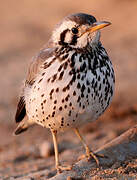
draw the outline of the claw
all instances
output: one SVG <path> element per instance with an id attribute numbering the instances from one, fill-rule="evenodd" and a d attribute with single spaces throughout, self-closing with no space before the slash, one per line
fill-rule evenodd
<path id="1" fill-rule="evenodd" d="M 92 157 L 96 162 L 97 166 L 99 166 L 99 161 L 96 155 L 97 154 L 94 154 L 91 150 L 88 155 L 88 162 Z"/>
<path id="2" fill-rule="evenodd" d="M 92 153 L 94 152 L 90 151 L 88 152 L 87 150 L 86 154 L 84 154 L 79 157 L 78 158 L 79 161 L 85 158 L 87 158 L 88 161 L 92 159 L 93 158 L 96 162 L 96 163 L 99 167 L 99 162 L 98 157 L 101 158 L 106 158 L 108 157 L 102 154 Z"/>
<path id="3" fill-rule="evenodd" d="M 96 157 L 104 158 L 108 158 L 109 157 L 103 154 L 93 153 L 97 156 Z"/>
<path id="4" fill-rule="evenodd" d="M 68 171 L 72 169 L 72 166 L 67 165 L 69 166 L 63 166 L 59 165 L 55 168 L 57 169 L 57 174 L 63 173 L 61 172 L 64 171 Z"/>

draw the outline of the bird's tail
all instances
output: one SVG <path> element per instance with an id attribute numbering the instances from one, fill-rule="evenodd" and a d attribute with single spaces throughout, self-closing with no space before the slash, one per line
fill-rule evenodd
<path id="1" fill-rule="evenodd" d="M 31 126 L 34 124 L 32 123 L 31 123 L 27 120 L 25 119 L 21 122 L 20 122 L 16 129 L 15 128 L 14 135 L 17 135 L 25 131 Z"/>

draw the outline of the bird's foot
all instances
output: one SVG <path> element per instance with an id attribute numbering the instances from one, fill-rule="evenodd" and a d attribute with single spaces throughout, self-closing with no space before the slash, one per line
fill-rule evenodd
<path id="1" fill-rule="evenodd" d="M 80 160 L 87 158 L 88 161 L 92 159 L 93 158 L 96 162 L 96 163 L 99 167 L 99 162 L 98 157 L 101 158 L 105 158 L 106 156 L 102 154 L 93 153 L 92 151 L 87 151 L 89 152 L 85 152 L 87 153 L 82 155 L 77 159 Z"/>
<path id="2" fill-rule="evenodd" d="M 71 165 L 65 166 L 58 165 L 57 167 L 56 165 L 57 173 L 58 174 L 62 173 L 62 171 L 69 171 L 73 168 L 72 167 Z"/>

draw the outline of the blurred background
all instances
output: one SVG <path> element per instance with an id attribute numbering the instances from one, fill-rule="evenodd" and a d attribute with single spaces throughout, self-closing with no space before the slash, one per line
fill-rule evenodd
<path id="1" fill-rule="evenodd" d="M 45 139 L 50 139 L 49 131 L 37 126 L 22 135 L 17 137 L 13 137 L 12 133 L 15 127 L 14 116 L 21 85 L 27 71 L 28 65 L 32 56 L 36 54 L 43 45 L 47 42 L 56 23 L 57 23 L 65 16 L 71 13 L 81 12 L 88 13 L 95 16 L 99 20 L 104 20 L 112 22 L 112 25 L 102 30 L 101 40 L 111 59 L 114 66 L 116 77 L 116 84 L 115 95 L 111 106 L 98 122 L 92 123 L 90 127 L 85 126 L 82 130 L 90 140 L 95 141 L 94 148 L 96 148 L 120 134 L 127 129 L 136 124 L 137 116 L 137 22 L 137 0 L 83 0 L 76 1 L 72 0 L 65 0 L 67 1 L 59 0 L 58 1 L 42 0 L 37 1 L 31 0 L 24 0 L 20 1 L 16 0 L 12 1 L 4 0 L 0 2 L 0 75 L 1 79 L 0 92 L 0 133 L 1 141 L 0 139 L 1 162 L 7 162 L 6 158 L 14 159 L 12 148 L 17 153 L 16 147 L 28 140 L 28 146 L 32 145 L 32 142 L 36 144 Z M 99 135 L 98 144 L 94 138 L 89 135 L 91 131 L 96 133 L 103 133 L 103 142 Z M 36 138 L 36 132 L 41 132 L 41 138 Z M 68 132 L 66 132 L 66 137 L 67 139 Z M 10 147 L 10 153 L 7 147 Z M 100 128 L 104 130 L 100 132 Z"/>

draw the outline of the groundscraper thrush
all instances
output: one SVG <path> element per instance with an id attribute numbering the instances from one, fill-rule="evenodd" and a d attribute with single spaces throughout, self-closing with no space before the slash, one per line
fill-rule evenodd
<path id="1" fill-rule="evenodd" d="M 50 129 L 52 134 L 54 143 L 56 167 L 58 172 L 64 169 L 70 169 L 70 167 L 64 167 L 60 165 L 59 160 L 57 142 L 57 132 L 69 129 L 73 129 L 80 139 L 86 150 L 86 155 L 89 159 L 91 155 L 96 161 L 98 165 L 99 163 L 98 159 L 94 153 L 90 151 L 84 140 L 77 129 L 85 124 L 96 120 L 106 109 L 111 102 L 114 89 L 114 80 L 115 82 L 113 67 L 106 51 L 100 41 L 100 29 L 101 29 L 111 24 L 105 21 L 97 22 L 94 16 L 82 13 L 70 15 L 64 18 L 55 28 L 50 39 L 44 48 L 32 59 L 20 98 L 18 105 L 15 119 L 19 124 L 15 132 L 16 135 L 26 130 L 30 126 L 36 123 Z M 23 117 L 28 116 L 27 120 Z"/>

